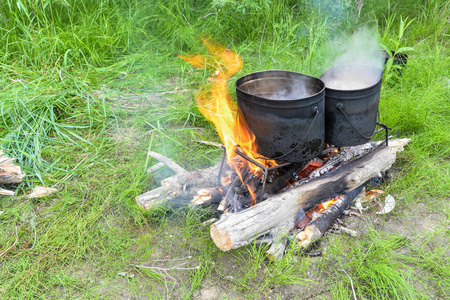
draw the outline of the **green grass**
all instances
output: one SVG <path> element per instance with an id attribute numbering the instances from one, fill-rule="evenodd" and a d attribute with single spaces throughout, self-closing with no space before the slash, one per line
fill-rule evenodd
<path id="1" fill-rule="evenodd" d="M 0 148 L 13 157 L 27 174 L 23 185 L 5 187 L 18 190 L 16 196 L 0 198 L 0 253 L 15 245 L 0 257 L 0 297 L 7 299 L 55 298 L 111 299 L 147 296 L 151 299 L 166 298 L 167 294 L 184 299 L 194 298 L 203 287 L 219 286 L 231 298 L 254 298 L 316 295 L 325 299 L 347 299 L 353 296 L 348 277 L 338 269 L 345 269 L 352 279 L 358 299 L 425 299 L 449 295 L 448 227 L 449 153 L 450 94 L 448 2 L 403 0 L 395 2 L 364 1 L 359 18 L 351 1 L 299 1 L 225 0 L 203 1 L 184 0 L 168 1 L 109 0 L 91 1 L 7 0 L 0 3 Z M 264 247 L 252 245 L 225 253 L 218 250 L 209 236 L 209 228 L 201 224 L 212 216 L 208 210 L 185 209 L 174 211 L 165 208 L 143 211 L 135 203 L 136 196 L 156 186 L 171 171 L 165 170 L 148 176 L 144 171 L 156 162 L 146 154 L 148 150 L 158 151 L 190 170 L 208 167 L 221 158 L 221 151 L 199 144 L 195 140 L 219 140 L 212 125 L 201 115 L 195 104 L 195 89 L 207 82 L 208 72 L 194 70 L 173 53 L 206 53 L 198 37 L 209 35 L 242 55 L 245 67 L 230 80 L 230 92 L 237 77 L 250 72 L 268 69 L 284 69 L 319 76 L 325 69 L 333 52 L 330 42 L 364 25 L 377 25 L 379 42 L 395 50 L 410 46 L 407 68 L 400 74 L 393 69 L 383 85 L 380 107 L 383 122 L 392 127 L 393 137 L 413 139 L 396 162 L 394 178 L 383 186 L 390 193 L 403 198 L 394 211 L 414 211 L 419 204 L 425 206 L 424 213 L 431 210 L 440 212 L 442 227 L 413 237 L 372 229 L 359 239 L 339 238 L 326 248 L 322 258 L 299 257 L 294 248 L 278 263 L 268 263 L 264 257 Z M 49 196 L 32 200 L 22 197 L 37 185 L 56 186 L 60 191 Z M 193 269 L 162 271 L 134 267 L 141 264 L 171 269 L 175 260 Z M 382 220 L 409 218 L 403 213 L 394 213 Z M 412 21 L 400 37 L 401 20 Z M 122 271 L 135 276 L 118 276 Z"/>

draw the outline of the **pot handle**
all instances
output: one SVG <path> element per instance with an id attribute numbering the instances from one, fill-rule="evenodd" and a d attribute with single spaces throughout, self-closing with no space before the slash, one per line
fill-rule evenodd
<path id="1" fill-rule="evenodd" d="M 313 106 L 312 112 L 314 113 L 314 117 L 307 131 L 304 136 L 297 144 L 297 145 L 288 152 L 284 154 L 277 157 L 272 158 L 262 157 L 256 157 L 256 159 L 269 160 L 278 160 L 292 153 L 301 145 L 303 140 L 307 137 L 319 113 L 319 109 L 316 105 L 314 108 Z"/>
<path id="2" fill-rule="evenodd" d="M 348 122 L 358 134 L 362 137 L 366 139 L 371 139 L 373 135 L 372 133 L 372 135 L 368 137 L 364 135 L 356 128 L 347 115 L 344 111 L 343 109 L 344 107 L 343 103 L 340 103 L 340 102 L 336 104 L 336 107 L 341 111 Z"/>

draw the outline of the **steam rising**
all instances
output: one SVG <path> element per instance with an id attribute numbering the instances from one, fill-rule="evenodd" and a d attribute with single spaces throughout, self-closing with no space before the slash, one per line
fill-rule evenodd
<path id="1" fill-rule="evenodd" d="M 375 84 L 381 79 L 384 62 L 384 57 L 376 38 L 377 34 L 375 30 L 367 27 L 362 27 L 345 41 L 338 42 L 335 46 L 338 50 L 339 54 L 333 62 L 333 67 L 326 71 L 321 77 L 327 88 L 342 90 L 354 90 L 366 88 Z"/>

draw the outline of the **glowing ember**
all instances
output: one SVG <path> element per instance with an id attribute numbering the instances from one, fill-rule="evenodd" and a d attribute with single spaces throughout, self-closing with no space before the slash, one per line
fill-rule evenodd
<path id="1" fill-rule="evenodd" d="M 342 197 L 342 195 L 335 198 L 320 204 L 316 206 L 307 212 L 302 218 L 297 221 L 296 222 L 296 227 L 299 228 L 303 228 L 309 224 L 313 219 L 317 218 L 317 213 L 318 214 L 324 211 Z"/>
<path id="2" fill-rule="evenodd" d="M 227 150 L 227 156 L 229 164 L 235 169 L 243 181 L 240 164 L 236 163 L 233 158 L 237 147 L 244 153 L 251 158 L 266 166 L 273 166 L 278 164 L 274 161 L 270 161 L 263 159 L 257 159 L 257 157 L 262 157 L 258 154 L 258 146 L 255 140 L 255 136 L 249 128 L 237 106 L 229 94 L 226 81 L 240 70 L 243 66 L 241 57 L 237 54 L 219 44 L 213 44 L 206 39 L 202 39 L 210 54 L 208 56 L 196 55 L 178 56 L 195 67 L 202 69 L 206 68 L 212 70 L 213 72 L 209 79 L 211 83 L 199 91 L 196 96 L 197 105 L 202 114 L 213 123 L 219 135 Z M 246 163 L 246 168 L 250 169 L 252 173 L 258 175 L 260 168 L 250 163 Z M 254 199 L 254 192 L 249 186 L 249 191 Z"/>
<path id="3" fill-rule="evenodd" d="M 323 203 L 317 206 L 318 207 L 318 211 L 319 213 L 324 211 L 325 210 L 330 206 L 336 202 L 336 201 L 342 197 L 343 196 L 340 196 L 338 197 Z"/>

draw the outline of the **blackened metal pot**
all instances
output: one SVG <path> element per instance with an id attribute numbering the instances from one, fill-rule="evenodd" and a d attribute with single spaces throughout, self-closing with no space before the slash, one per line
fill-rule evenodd
<path id="1" fill-rule="evenodd" d="M 320 79 L 299 73 L 279 70 L 270 70 L 248 74 L 236 80 L 236 92 L 238 106 L 249 128 L 253 131 L 259 148 L 258 153 L 267 158 L 282 162 L 298 162 L 307 160 L 317 156 L 323 150 L 325 130 L 324 126 L 325 106 L 324 100 L 325 92 L 325 85 Z"/>
<path id="2" fill-rule="evenodd" d="M 325 82 L 325 142 L 337 146 L 353 146 L 362 144 L 368 142 L 371 138 L 374 132 L 376 126 L 383 71 L 375 67 L 363 65 L 339 65 L 326 70 L 320 78 Z"/>

